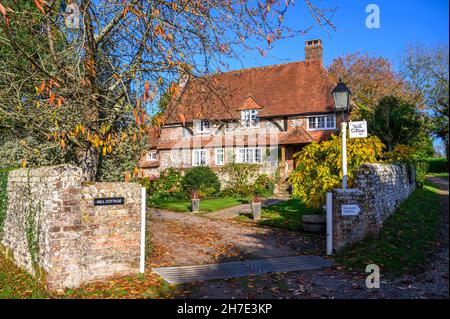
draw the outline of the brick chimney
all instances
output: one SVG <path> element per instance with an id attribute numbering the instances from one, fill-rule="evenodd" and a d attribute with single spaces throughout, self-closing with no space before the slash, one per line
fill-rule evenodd
<path id="1" fill-rule="evenodd" d="M 305 60 L 308 61 L 318 61 L 322 62 L 323 51 L 321 39 L 316 39 L 314 40 L 309 40 L 305 41 Z"/>

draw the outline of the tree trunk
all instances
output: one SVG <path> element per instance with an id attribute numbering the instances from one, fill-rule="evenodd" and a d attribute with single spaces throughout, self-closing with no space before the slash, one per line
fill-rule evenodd
<path id="1" fill-rule="evenodd" d="M 84 181 L 95 181 L 96 177 L 99 160 L 99 151 L 95 147 L 89 146 L 85 148 L 77 148 L 77 155 L 78 163 L 81 168 L 83 172 Z"/>

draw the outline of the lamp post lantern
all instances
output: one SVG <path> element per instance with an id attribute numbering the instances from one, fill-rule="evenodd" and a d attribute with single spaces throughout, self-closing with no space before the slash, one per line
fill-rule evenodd
<path id="1" fill-rule="evenodd" d="M 343 177 L 342 186 L 343 189 L 347 189 L 348 184 L 347 167 L 347 153 L 346 146 L 347 124 L 347 114 L 350 108 L 350 100 L 351 92 L 344 83 L 340 79 L 339 83 L 335 87 L 332 92 L 335 104 L 335 108 L 336 112 L 341 112 L 341 121 L 342 143 L 342 179 Z"/>

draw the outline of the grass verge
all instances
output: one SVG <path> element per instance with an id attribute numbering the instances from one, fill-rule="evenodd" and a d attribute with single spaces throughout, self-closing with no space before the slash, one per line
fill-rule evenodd
<path id="1" fill-rule="evenodd" d="M 337 256 L 336 261 L 346 269 L 363 272 L 368 264 L 375 264 L 379 266 L 382 274 L 390 276 L 397 276 L 416 273 L 422 269 L 427 255 L 433 247 L 433 243 L 438 239 L 441 222 L 441 203 L 438 189 L 426 180 L 424 188 L 415 190 L 409 198 L 399 206 L 396 212 L 386 220 L 378 237 L 369 237 L 364 240 L 349 247 Z"/>
<path id="2" fill-rule="evenodd" d="M 291 199 L 281 203 L 269 206 L 262 209 L 261 216 L 262 219 L 258 222 L 258 225 L 291 230 L 302 230 L 303 226 L 302 219 L 302 215 L 317 214 L 322 210 L 309 208 L 299 199 Z M 253 220 L 251 214 L 242 214 L 235 218 L 240 221 L 249 222 Z"/>
<path id="3" fill-rule="evenodd" d="M 153 299 L 164 298 L 171 298 L 175 288 L 169 285 L 160 277 L 148 269 L 146 273 L 134 275 L 113 277 L 102 281 L 89 283 L 75 289 L 67 289 L 63 295 L 57 295 L 49 292 L 43 284 L 34 278 L 24 270 L 16 266 L 11 259 L 6 257 L 6 251 L 3 246 L 0 246 L 0 299 L 38 299 L 59 298 L 68 299 L 72 298 L 81 299 L 110 299 L 129 298 L 136 299 L 149 298 Z"/>
<path id="4" fill-rule="evenodd" d="M 447 172 L 443 172 L 439 173 L 427 173 L 427 176 L 436 177 L 440 178 L 449 179 L 449 173 Z"/>
<path id="5" fill-rule="evenodd" d="M 1 246 L 0 253 L 0 299 L 42 299 L 50 297 L 45 288 L 39 281 L 35 279 L 25 271 L 17 267 L 14 262 L 5 256 L 5 249 Z"/>

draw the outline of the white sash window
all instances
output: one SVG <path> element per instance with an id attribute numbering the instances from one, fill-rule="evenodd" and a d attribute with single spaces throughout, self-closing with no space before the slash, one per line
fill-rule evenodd
<path id="1" fill-rule="evenodd" d="M 217 166 L 222 165 L 224 165 L 224 149 L 222 148 L 217 148 L 219 149 L 215 149 L 215 163 Z"/>
<path id="2" fill-rule="evenodd" d="M 240 163 L 261 163 L 262 159 L 261 152 L 261 148 L 238 148 L 237 151 L 237 162 Z"/>
<path id="3" fill-rule="evenodd" d="M 197 149 L 192 151 L 192 165 L 195 166 L 203 166 L 208 164 L 208 159 L 207 150 L 203 149 Z"/>
<path id="4" fill-rule="evenodd" d="M 335 114 L 329 114 L 327 115 L 309 116 L 308 119 L 308 130 L 331 130 L 336 128 Z"/>

